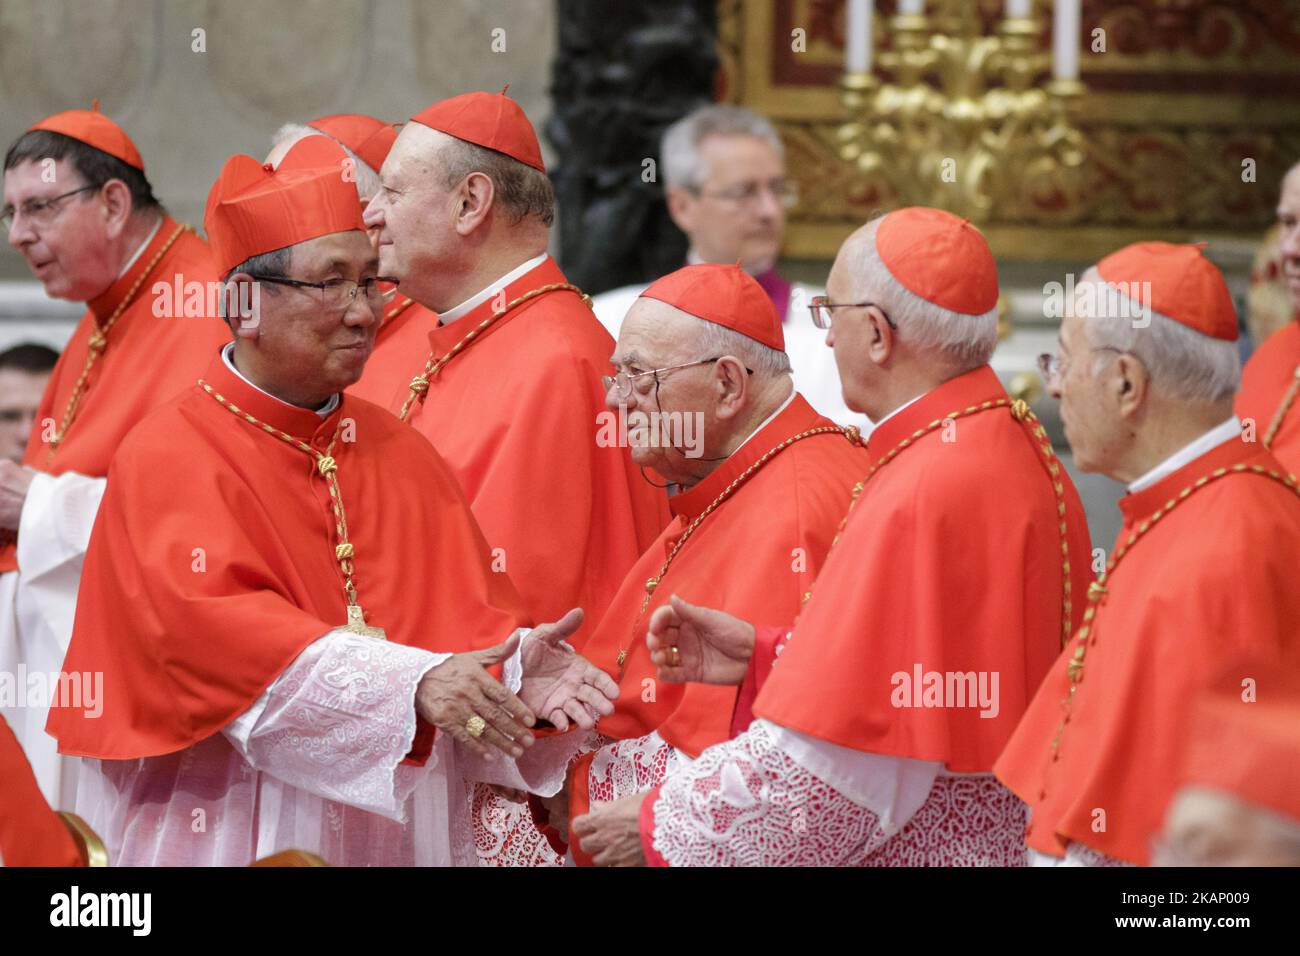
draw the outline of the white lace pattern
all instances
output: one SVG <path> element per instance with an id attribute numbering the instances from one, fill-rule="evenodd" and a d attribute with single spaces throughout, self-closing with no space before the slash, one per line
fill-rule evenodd
<path id="1" fill-rule="evenodd" d="M 744 734 L 707 750 L 698 759 L 669 776 L 654 807 L 654 848 L 671 866 L 765 866 L 1024 865 L 1025 806 L 990 775 L 938 776 L 921 807 L 893 837 L 882 828 L 877 814 L 814 775 L 778 746 L 766 722 L 757 720 Z"/>

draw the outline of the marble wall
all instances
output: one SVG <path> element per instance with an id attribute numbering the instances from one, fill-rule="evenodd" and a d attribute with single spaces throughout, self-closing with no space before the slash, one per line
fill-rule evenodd
<path id="1" fill-rule="evenodd" d="M 399 121 L 439 98 L 474 89 L 498 90 L 506 83 L 540 130 L 549 113 L 548 79 L 556 39 L 552 0 L 46 0 L 5 0 L 0 6 L 0 143 L 7 145 L 39 118 L 67 108 L 87 108 L 97 96 L 104 112 L 123 125 L 139 147 L 155 191 L 176 217 L 199 227 L 208 188 L 227 156 L 238 151 L 263 156 L 272 133 L 283 123 L 339 112 L 361 112 Z M 22 259 L 6 245 L 0 255 L 0 279 L 28 279 Z"/>

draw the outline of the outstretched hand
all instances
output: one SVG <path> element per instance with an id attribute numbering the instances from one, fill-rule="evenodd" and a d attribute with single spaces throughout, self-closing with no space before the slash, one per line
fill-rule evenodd
<path id="1" fill-rule="evenodd" d="M 523 702 L 562 732 L 569 730 L 571 721 L 583 730 L 592 730 L 598 718 L 613 713 L 613 702 L 619 695 L 618 685 L 610 676 L 563 643 L 581 624 L 584 615 L 581 609 L 573 608 L 558 621 L 535 628 L 524 642 L 521 658 L 523 677 L 519 695 Z"/>
<path id="2" fill-rule="evenodd" d="M 725 685 L 742 684 L 755 644 L 755 628 L 750 624 L 725 612 L 696 606 L 672 595 L 670 602 L 657 608 L 650 618 L 646 642 L 652 661 L 658 669 L 658 678 L 668 683 L 696 682 Z"/>
<path id="3" fill-rule="evenodd" d="M 520 637 L 513 633 L 507 640 L 493 647 L 478 651 L 456 654 L 427 672 L 417 687 L 415 701 L 417 713 L 440 730 L 451 735 L 472 753 L 486 758 L 491 753 L 483 744 L 488 744 L 513 757 L 522 755 L 524 747 L 531 746 L 535 739 L 528 729 L 535 723 L 535 715 L 523 702 L 489 674 L 485 668 L 504 661 L 514 654 Z M 469 732 L 470 721 L 476 715 L 486 724 L 477 737 Z"/>

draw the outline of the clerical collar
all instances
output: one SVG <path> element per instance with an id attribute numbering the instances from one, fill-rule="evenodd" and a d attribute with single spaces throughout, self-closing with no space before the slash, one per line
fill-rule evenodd
<path id="1" fill-rule="evenodd" d="M 1237 438 L 1244 431 L 1241 421 L 1234 415 L 1221 424 L 1209 430 L 1180 449 L 1128 485 L 1128 490 L 1130 494 L 1142 491 L 1175 472 L 1224 442 Z"/>
<path id="2" fill-rule="evenodd" d="M 451 309 L 438 315 L 439 324 L 444 326 L 454 322 L 482 304 L 510 284 L 542 264 L 548 258 L 548 253 L 544 252 L 539 255 L 526 261 L 500 278 L 478 293 Z"/>
<path id="3" fill-rule="evenodd" d="M 732 452 L 733 455 L 737 452 L 757 434 L 770 424 L 775 418 L 789 406 L 794 399 L 797 392 L 792 381 L 791 386 L 790 393 L 777 409 L 757 426 Z"/>
<path id="4" fill-rule="evenodd" d="M 290 408 L 299 408 L 266 391 L 250 380 L 236 367 L 233 361 L 234 342 L 229 342 L 223 348 L 221 354 L 226 367 L 241 380 L 257 391 Z M 323 419 L 327 418 L 338 407 L 340 400 L 340 394 L 335 392 L 320 408 L 313 410 L 317 416 Z"/>
<path id="5" fill-rule="evenodd" d="M 153 240 L 162 226 L 165 217 L 160 215 L 155 225 L 144 240 L 140 244 L 133 254 L 121 269 L 117 277 L 118 280 L 125 276 Z"/>
<path id="6" fill-rule="evenodd" d="M 873 430 L 878 427 L 910 406 L 926 396 L 930 392 L 924 392 L 899 406 L 892 411 L 883 416 L 880 420 L 873 423 Z"/>

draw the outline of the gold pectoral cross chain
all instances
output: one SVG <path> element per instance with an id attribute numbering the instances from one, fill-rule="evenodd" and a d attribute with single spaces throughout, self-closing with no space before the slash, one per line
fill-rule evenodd
<path id="1" fill-rule="evenodd" d="M 339 436 L 342 423 L 341 419 L 325 452 L 320 452 L 293 436 L 259 420 L 235 405 L 218 393 L 207 383 L 199 378 L 198 385 L 221 405 L 243 420 L 282 440 L 312 457 L 315 462 L 317 471 L 327 481 L 332 509 L 335 516 L 337 542 L 334 554 L 344 578 L 344 589 L 347 605 L 347 622 L 341 629 L 360 635 L 386 641 L 386 632 L 381 628 L 368 625 L 362 608 L 357 601 L 357 594 L 354 582 L 354 548 L 349 540 L 347 522 L 337 478 L 338 465 L 332 453 Z"/>

